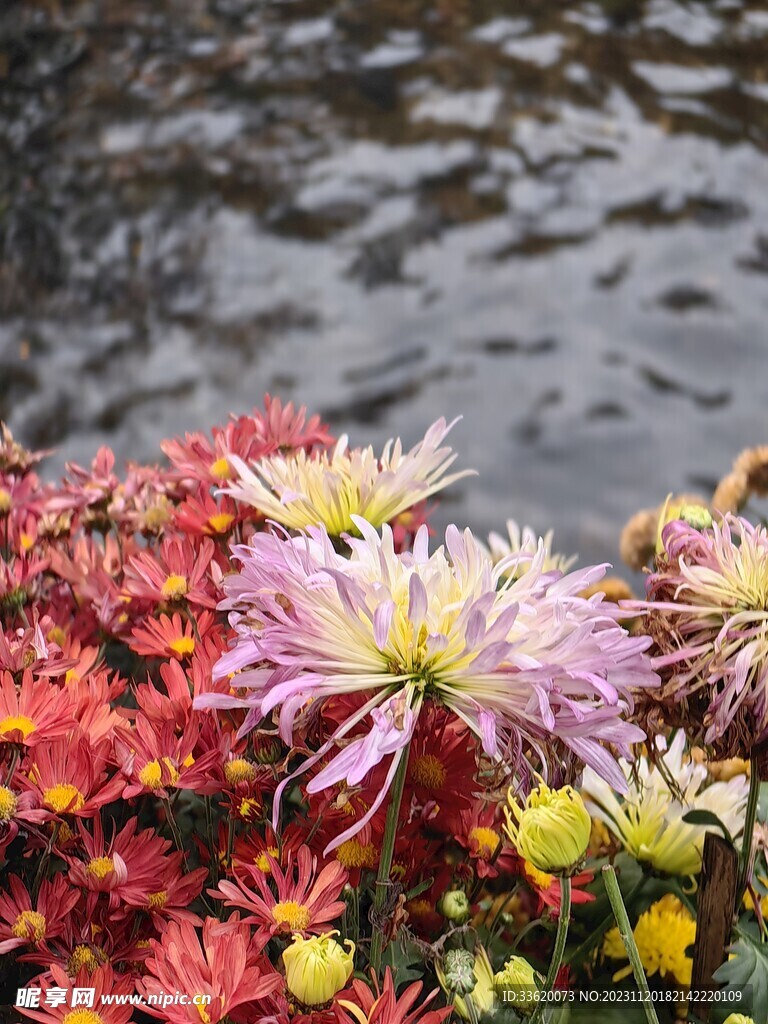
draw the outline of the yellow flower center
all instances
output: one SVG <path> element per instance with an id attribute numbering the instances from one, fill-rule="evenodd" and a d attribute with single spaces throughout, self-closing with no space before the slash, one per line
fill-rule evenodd
<path id="1" fill-rule="evenodd" d="M 139 780 L 142 785 L 150 789 L 157 789 L 161 788 L 163 776 L 162 766 L 160 761 L 156 759 L 149 762 L 143 767 L 139 773 Z M 169 778 L 168 784 L 175 785 L 179 778 L 179 773 L 168 757 L 162 759 L 168 772 Z"/>
<path id="2" fill-rule="evenodd" d="M 16 795 L 8 787 L 0 786 L 0 821 L 9 821 L 14 815 L 17 809 L 18 803 Z"/>
<path id="3" fill-rule="evenodd" d="M 311 917 L 310 913 L 307 907 L 292 901 L 278 902 L 272 910 L 272 915 L 275 922 L 279 925 L 287 924 L 291 932 L 300 932 L 305 930 L 309 925 Z"/>
<path id="4" fill-rule="evenodd" d="M 148 908 L 159 910 L 165 907 L 167 900 L 167 890 L 163 890 L 148 894 Z"/>
<path id="5" fill-rule="evenodd" d="M 277 847 L 267 847 L 266 850 L 258 855 L 254 862 L 256 867 L 265 874 L 271 874 L 271 865 L 268 858 L 268 855 L 276 859 L 278 858 L 279 852 Z"/>
<path id="6" fill-rule="evenodd" d="M 224 533 L 228 530 L 235 518 L 232 514 L 222 512 L 211 516 L 208 520 L 208 525 L 213 533 Z"/>
<path id="7" fill-rule="evenodd" d="M 47 634 L 47 640 L 60 646 L 62 646 L 66 641 L 67 634 L 63 628 L 59 626 L 53 626 Z"/>
<path id="8" fill-rule="evenodd" d="M 169 647 L 175 653 L 181 656 L 191 655 L 195 649 L 195 641 L 193 637 L 182 636 L 169 643 Z"/>
<path id="9" fill-rule="evenodd" d="M 254 798 L 243 798 L 240 803 L 238 811 L 241 818 L 247 820 L 258 816 L 260 812 L 261 808 L 259 801 Z"/>
<path id="10" fill-rule="evenodd" d="M 374 868 L 378 862 L 378 852 L 373 843 L 362 845 L 356 838 L 351 838 L 340 845 L 336 852 L 337 859 L 346 869 L 363 868 Z"/>
<path id="11" fill-rule="evenodd" d="M 30 733 L 34 731 L 36 727 L 34 722 L 29 717 L 22 715 L 17 715 L 4 717 L 0 722 L 0 734 L 8 734 L 16 731 L 21 732 L 23 738 L 26 739 Z"/>
<path id="12" fill-rule="evenodd" d="M 174 601 L 182 599 L 188 592 L 188 584 L 186 578 L 180 575 L 174 574 L 170 574 L 163 584 L 161 590 L 163 598 L 169 601 Z"/>
<path id="13" fill-rule="evenodd" d="M 89 1009 L 78 1008 L 70 1011 L 63 1017 L 61 1024 L 104 1024 L 103 1018 L 93 1010 Z"/>
<path id="14" fill-rule="evenodd" d="M 554 880 L 554 876 L 539 870 L 530 861 L 524 861 L 524 871 L 529 880 L 537 887 L 541 889 L 548 889 Z"/>
<path id="15" fill-rule="evenodd" d="M 75 838 L 75 834 L 66 821 L 63 821 L 60 825 L 57 835 L 58 841 L 61 844 L 67 844 Z M 51 831 L 53 828 L 53 823 L 51 823 Z"/>
<path id="16" fill-rule="evenodd" d="M 158 531 L 167 523 L 170 518 L 170 510 L 163 504 L 159 504 L 148 507 L 144 513 L 144 525 L 149 531 L 154 532 Z"/>
<path id="17" fill-rule="evenodd" d="M 210 466 L 210 474 L 220 480 L 225 480 L 231 478 L 231 469 L 228 461 L 226 457 L 222 457 L 214 461 Z"/>
<path id="18" fill-rule="evenodd" d="M 114 864 L 111 858 L 103 856 L 91 860 L 88 865 L 87 870 L 98 879 L 102 880 L 114 870 Z"/>
<path id="19" fill-rule="evenodd" d="M 43 794 L 43 804 L 56 813 L 73 813 L 82 809 L 85 804 L 85 798 L 75 786 L 69 783 L 62 783 L 46 789 Z"/>
<path id="20" fill-rule="evenodd" d="M 101 965 L 108 962 L 107 957 L 100 950 L 96 952 L 90 947 L 84 944 L 80 944 L 75 947 L 67 962 L 67 966 L 66 970 L 69 977 L 75 978 L 81 969 L 86 968 L 89 972 L 93 972 Z"/>
<path id="21" fill-rule="evenodd" d="M 46 920 L 44 916 L 37 911 L 29 910 L 24 910 L 18 916 L 11 930 L 14 937 L 36 943 L 40 942 L 45 938 L 46 930 Z"/>
<path id="22" fill-rule="evenodd" d="M 255 776 L 255 768 L 250 762 L 243 758 L 237 758 L 224 764 L 224 774 L 229 785 L 235 785 L 242 782 L 251 781 Z"/>
<path id="23" fill-rule="evenodd" d="M 435 756 L 431 754 L 424 754 L 414 760 L 411 770 L 411 774 L 414 782 L 431 790 L 438 790 L 444 785 L 447 775 L 446 769 L 442 762 Z"/>
<path id="24" fill-rule="evenodd" d="M 10 492 L 3 488 L 0 488 L 0 515 L 5 515 L 10 511 L 12 504 L 12 498 Z"/>
<path id="25" fill-rule="evenodd" d="M 476 842 L 478 855 L 485 859 L 491 858 L 495 852 L 499 842 L 499 834 L 491 828 L 479 826 L 472 829 L 469 834 L 469 839 Z"/>

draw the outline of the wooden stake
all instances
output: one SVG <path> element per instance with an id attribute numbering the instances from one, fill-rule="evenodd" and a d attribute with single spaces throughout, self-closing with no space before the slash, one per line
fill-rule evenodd
<path id="1" fill-rule="evenodd" d="M 727 959 L 726 949 L 730 941 L 732 927 L 738 875 L 738 856 L 734 848 L 721 836 L 713 832 L 708 832 L 705 838 L 697 914 L 697 924 L 693 959 L 692 990 L 715 991 L 718 987 L 713 979 L 714 973 Z M 711 1003 L 699 1002 L 691 1005 L 690 1009 L 704 1022 L 708 1021 Z"/>

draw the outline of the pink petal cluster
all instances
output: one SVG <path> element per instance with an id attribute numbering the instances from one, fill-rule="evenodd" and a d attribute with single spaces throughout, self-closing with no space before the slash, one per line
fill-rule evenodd
<path id="1" fill-rule="evenodd" d="M 654 638 L 654 665 L 662 674 L 663 685 L 652 697 L 668 722 L 685 725 L 694 736 L 716 747 L 721 756 L 739 755 L 768 739 L 768 532 L 764 526 L 754 526 L 744 519 L 730 514 L 703 531 L 680 520 L 671 521 L 662 531 L 662 547 L 655 570 L 647 580 L 647 601 L 634 603 L 630 607 L 646 612 L 646 629 Z"/>
<path id="2" fill-rule="evenodd" d="M 644 652 L 651 642 L 648 637 L 631 637 L 619 623 L 623 613 L 599 594 L 585 599 L 580 592 L 604 575 L 603 565 L 568 573 L 545 569 L 546 549 L 541 542 L 536 554 L 514 554 L 495 565 L 469 531 L 448 527 L 444 545 L 429 554 L 427 528 L 420 529 L 411 552 L 398 552 L 388 525 L 379 533 L 364 519 L 353 517 L 360 538 L 347 537 L 350 557 L 338 553 L 323 527 L 295 537 L 263 532 L 232 551 L 241 571 L 222 581 L 236 643 L 214 668 L 215 677 L 236 674 L 231 682 L 243 695 L 207 694 L 198 699 L 199 706 L 248 706 L 247 730 L 279 706 L 279 734 L 289 743 L 296 725 L 329 698 L 360 694 L 360 703 L 301 769 L 341 747 L 309 787 L 319 788 L 343 780 L 352 786 L 384 759 L 391 758 L 384 785 L 370 810 L 330 844 L 331 850 L 361 830 L 383 802 L 422 706 L 430 701 L 447 707 L 475 733 L 488 757 L 516 766 L 528 750 L 545 771 L 554 751 L 569 752 L 621 791 L 627 786 L 611 748 L 629 757 L 631 744 L 645 738 L 641 730 L 624 719 L 633 707 L 632 689 L 654 686 L 658 681 Z M 510 563 L 523 559 L 529 566 L 523 575 L 509 574 Z"/>

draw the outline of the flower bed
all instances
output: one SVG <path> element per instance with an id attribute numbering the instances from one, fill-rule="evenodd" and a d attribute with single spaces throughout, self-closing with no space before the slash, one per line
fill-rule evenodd
<path id="1" fill-rule="evenodd" d="M 265 407 L 213 431 L 164 442 L 165 466 L 131 465 L 119 476 L 107 447 L 85 468 L 70 464 L 60 485 L 44 484 L 35 469 L 45 453 L 26 451 L 5 428 L 0 443 L 0 863 L 0 1003 L 44 1024 L 323 1022 L 330 1024 L 437 1024 L 441 1021 L 607 1019 L 665 1020 L 690 1010 L 701 1019 L 767 1020 L 765 835 L 758 800 L 767 725 L 768 534 L 735 513 L 752 492 L 765 492 L 765 451 L 745 453 L 709 503 L 681 497 L 634 517 L 621 542 L 630 563 L 652 565 L 643 602 L 600 566 L 578 567 L 526 528 L 482 541 L 452 525 L 439 539 L 427 527 L 430 500 L 469 471 L 457 470 L 442 419 L 410 451 L 393 441 L 379 454 L 332 439 L 319 419 L 267 397 Z"/>

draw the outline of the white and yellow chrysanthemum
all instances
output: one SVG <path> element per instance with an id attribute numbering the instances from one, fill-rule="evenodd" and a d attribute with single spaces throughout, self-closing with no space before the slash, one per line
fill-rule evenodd
<path id="1" fill-rule="evenodd" d="M 614 761 L 615 750 L 630 756 L 630 746 L 645 735 L 626 719 L 632 708 L 631 690 L 657 684 L 644 654 L 649 638 L 628 636 L 619 623 L 621 611 L 597 594 L 587 599 L 580 593 L 604 574 L 604 566 L 591 566 L 573 573 L 543 572 L 543 544 L 521 578 L 505 576 L 505 563 L 494 566 L 469 532 L 448 527 L 445 544 L 430 554 L 427 527 L 419 529 L 411 552 L 397 552 L 392 530 L 385 524 L 380 533 L 357 515 L 353 521 L 358 537 L 347 537 L 351 557 L 338 554 L 324 528 L 310 528 L 304 536 L 282 538 L 277 532 L 256 533 L 249 545 L 232 549 L 241 570 L 224 578 L 225 603 L 237 639 L 213 670 L 216 677 L 233 676 L 232 685 L 244 695 L 207 694 L 197 706 L 247 706 L 249 727 L 280 706 L 280 734 L 291 743 L 295 719 L 325 699 L 350 694 L 361 695 L 360 704 L 303 767 L 309 768 L 335 747 L 337 752 L 306 786 L 313 793 L 342 781 L 356 786 L 383 760 L 391 762 L 384 784 L 365 816 L 334 840 L 333 848 L 360 831 L 382 803 L 425 701 L 442 704 L 471 728 L 488 756 L 519 764 L 525 745 L 544 767 L 556 743 L 621 788 L 624 777 Z M 346 741 L 357 724 L 366 724 L 367 731 Z M 275 816 L 281 793 L 292 777 L 277 788 Z"/>
<path id="2" fill-rule="evenodd" d="M 745 775 L 736 776 L 727 782 L 716 782 L 704 787 L 708 777 L 707 768 L 684 757 L 685 734 L 680 730 L 662 757 L 668 778 L 675 779 L 680 794 L 673 793 L 659 768 L 652 765 L 647 757 L 641 757 L 633 768 L 624 761 L 619 761 L 627 780 L 629 793 L 623 798 L 618 797 L 608 784 L 589 768 L 585 769 L 581 793 L 592 816 L 603 822 L 632 856 L 656 870 L 673 876 L 690 876 L 700 872 L 702 850 L 707 826 L 684 822 L 683 818 L 690 810 L 705 810 L 717 815 L 734 838 L 742 831 L 748 787 Z M 665 739 L 656 737 L 658 749 L 664 751 Z"/>
<path id="3" fill-rule="evenodd" d="M 541 543 L 546 551 L 542 568 L 545 573 L 554 570 L 566 573 L 576 561 L 576 556 L 567 556 L 553 551 L 553 531 L 550 530 L 540 539 L 530 526 L 520 527 L 515 520 L 510 519 L 506 522 L 507 538 L 494 531 L 489 534 L 487 549 L 492 562 L 495 566 L 503 560 L 508 567 L 505 572 L 506 576 L 518 577 L 526 571 L 537 554 Z"/>
<path id="4" fill-rule="evenodd" d="M 349 450 L 347 435 L 341 437 L 332 451 L 309 455 L 303 450 L 291 455 L 278 454 L 264 459 L 250 467 L 239 457 L 230 454 L 229 459 L 239 478 L 224 488 L 225 493 L 257 509 L 266 517 L 292 530 L 302 530 L 312 526 L 323 526 L 332 537 L 347 532 L 356 532 L 353 516 L 360 516 L 376 527 L 392 521 L 398 515 L 473 471 L 447 472 L 457 457 L 450 447 L 440 445 L 456 421 L 448 425 L 442 417 L 431 426 L 422 440 L 406 453 L 399 439 L 387 442 L 379 459 L 371 448 Z"/>

